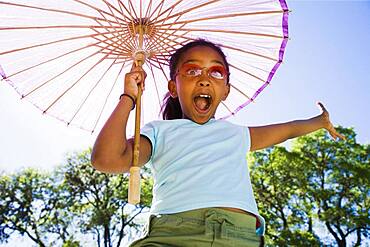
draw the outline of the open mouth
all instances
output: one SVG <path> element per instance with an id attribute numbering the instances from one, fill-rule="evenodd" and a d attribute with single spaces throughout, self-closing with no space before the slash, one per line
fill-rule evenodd
<path id="1" fill-rule="evenodd" d="M 212 101 L 212 97 L 210 95 L 204 94 L 200 94 L 194 98 L 194 102 L 196 107 L 199 112 L 203 113 L 207 112 L 210 108 Z"/>

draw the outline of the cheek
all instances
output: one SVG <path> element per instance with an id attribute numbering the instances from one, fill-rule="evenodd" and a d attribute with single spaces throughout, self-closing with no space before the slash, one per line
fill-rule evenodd
<path id="1" fill-rule="evenodd" d="M 192 91 L 190 90 L 190 86 L 189 83 L 180 82 L 176 84 L 176 87 L 178 95 L 182 95 L 184 96 L 188 94 L 188 92 Z"/>

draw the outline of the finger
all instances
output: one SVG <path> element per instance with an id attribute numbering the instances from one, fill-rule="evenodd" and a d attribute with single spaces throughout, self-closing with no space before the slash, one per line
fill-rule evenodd
<path id="1" fill-rule="evenodd" d="M 329 132 L 331 137 L 332 137 L 333 140 L 338 140 L 336 139 L 340 138 L 337 132 L 331 132 L 333 131 Z"/>
<path id="2" fill-rule="evenodd" d="M 143 90 L 145 89 L 145 74 L 142 72 L 136 72 L 134 78 L 133 78 L 136 84 Z"/>
<path id="3" fill-rule="evenodd" d="M 135 82 L 137 85 L 141 84 L 142 80 L 142 74 L 137 72 L 136 74 L 135 72 L 135 78 L 134 76 Z"/>
<path id="4" fill-rule="evenodd" d="M 127 75 L 132 82 L 137 82 L 140 77 L 140 73 L 136 72 L 131 72 L 127 74 Z"/>
<path id="5" fill-rule="evenodd" d="M 330 134 L 334 140 L 339 139 L 346 140 L 346 137 L 339 133 L 334 129 L 335 130 L 333 130 L 329 132 Z"/>
<path id="6" fill-rule="evenodd" d="M 317 102 L 317 103 L 323 112 L 327 112 L 327 110 L 321 102 Z"/>
<path id="7" fill-rule="evenodd" d="M 134 71 L 134 70 L 136 66 L 135 62 L 133 62 L 130 70 L 131 72 Z"/>
<path id="8" fill-rule="evenodd" d="M 145 79 L 146 78 L 146 74 L 142 67 L 138 66 L 139 67 L 135 67 L 132 72 L 140 73 L 142 79 L 143 77 Z"/>
<path id="9" fill-rule="evenodd" d="M 337 133 L 337 137 L 343 140 L 346 140 L 346 137 L 343 135 L 337 132 L 336 135 Z"/>

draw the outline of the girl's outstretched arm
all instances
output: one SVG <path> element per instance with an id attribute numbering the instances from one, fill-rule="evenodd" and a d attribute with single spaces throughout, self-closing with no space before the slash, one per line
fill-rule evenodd
<path id="1" fill-rule="evenodd" d="M 125 79 L 124 94 L 128 94 L 121 97 L 116 107 L 104 125 L 97 138 L 94 145 L 91 157 L 91 164 L 98 170 L 109 173 L 119 173 L 128 172 L 132 164 L 133 150 L 133 138 L 127 139 L 126 134 L 126 128 L 129 115 L 132 109 L 138 93 L 138 85 L 144 87 L 145 73 L 140 67 L 133 66 L 130 73 L 126 74 Z M 151 153 L 151 144 L 149 140 L 141 136 L 140 141 L 140 148 L 139 165 L 143 165 L 149 160 Z M 130 95 L 134 100 L 129 97 Z"/>
<path id="2" fill-rule="evenodd" d="M 303 120 L 297 120 L 289 122 L 264 126 L 254 127 L 250 127 L 251 143 L 251 151 L 262 149 L 286 141 L 286 140 L 308 134 L 322 128 L 326 129 L 334 139 L 338 138 L 345 139 L 345 137 L 337 132 L 334 127 L 330 120 L 328 112 L 321 102 L 318 103 L 322 110 L 321 114 L 315 117 L 309 119 Z"/>

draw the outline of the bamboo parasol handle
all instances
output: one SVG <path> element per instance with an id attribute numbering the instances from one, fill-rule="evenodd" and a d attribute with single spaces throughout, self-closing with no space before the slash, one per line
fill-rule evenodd
<path id="1" fill-rule="evenodd" d="M 140 167 L 138 166 L 139 160 L 140 135 L 141 110 L 142 85 L 138 85 L 138 94 L 136 100 L 136 105 L 135 128 L 134 142 L 133 159 L 133 163 L 130 169 L 129 185 L 128 196 L 128 202 L 134 205 L 140 203 L 140 194 L 141 190 L 140 183 Z M 138 27 L 138 45 L 141 51 L 136 52 L 134 56 L 136 65 L 141 68 L 145 61 L 146 57 L 145 52 L 142 51 L 143 47 L 144 35 L 144 28 L 141 24 Z"/>
<path id="2" fill-rule="evenodd" d="M 140 201 L 141 186 L 140 185 L 140 168 L 138 165 L 139 158 L 140 136 L 140 132 L 141 110 L 141 103 L 142 89 L 140 84 L 138 87 L 138 92 L 136 100 L 135 124 L 134 144 L 133 157 L 133 163 L 130 169 L 129 185 L 128 192 L 128 202 L 134 205 L 139 203 Z M 138 66 L 142 67 L 142 61 L 136 61 L 137 65 Z"/>

